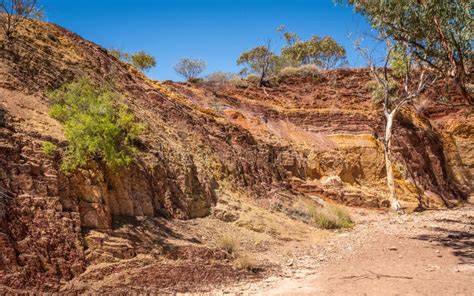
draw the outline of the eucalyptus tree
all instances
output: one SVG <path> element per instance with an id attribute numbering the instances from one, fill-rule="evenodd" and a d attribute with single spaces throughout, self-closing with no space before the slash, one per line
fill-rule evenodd
<path id="1" fill-rule="evenodd" d="M 273 53 L 270 49 L 269 43 L 265 46 L 258 46 L 254 48 L 244 52 L 240 55 L 237 61 L 237 65 L 243 65 L 246 71 L 255 74 L 259 76 L 259 86 L 263 86 L 268 78 L 276 72 L 279 67 L 280 57 Z"/>
<path id="2" fill-rule="evenodd" d="M 392 146 L 393 128 L 394 122 L 402 107 L 413 102 L 418 99 L 420 95 L 436 82 L 438 77 L 434 72 L 429 69 L 427 64 L 423 60 L 419 60 L 411 51 L 401 44 L 396 44 L 387 41 L 387 54 L 384 59 L 382 67 L 378 67 L 375 62 L 366 49 L 361 48 L 360 45 L 355 46 L 366 60 L 373 79 L 368 85 L 372 92 L 373 98 L 376 103 L 381 103 L 383 107 L 383 115 L 385 120 L 384 137 L 383 141 L 385 164 L 390 203 L 392 208 L 397 211 L 402 210 L 396 194 L 395 178 L 393 172 L 393 161 Z"/>
<path id="3" fill-rule="evenodd" d="M 331 69 L 345 65 L 347 61 L 345 49 L 330 36 L 321 37 L 314 34 L 309 40 L 303 41 L 296 33 L 284 32 L 283 36 L 287 44 L 281 49 L 281 56 L 290 66 L 297 66 L 313 64 L 324 69 Z"/>
<path id="4" fill-rule="evenodd" d="M 415 58 L 422 61 L 433 70 L 453 80 L 463 98 L 470 104 L 474 103 L 472 96 L 466 85 L 472 64 L 472 56 L 473 25 L 472 14 L 473 4 L 472 0 L 340 0 L 336 2 L 347 2 L 354 6 L 355 10 L 367 17 L 372 26 L 380 32 L 382 36 L 389 37 L 409 48 Z"/>

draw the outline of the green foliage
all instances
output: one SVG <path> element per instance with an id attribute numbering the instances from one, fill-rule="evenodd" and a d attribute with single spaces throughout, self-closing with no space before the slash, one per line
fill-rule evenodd
<path id="1" fill-rule="evenodd" d="M 473 0 L 426 0 L 422 1 L 406 0 L 346 0 L 355 7 L 356 11 L 366 16 L 373 27 L 379 31 L 383 37 L 389 37 L 397 42 L 405 45 L 415 58 L 422 61 L 447 77 L 453 77 L 464 95 L 466 93 L 464 85 L 467 74 L 472 66 L 472 42 L 474 35 L 473 31 L 472 14 Z M 341 0 L 337 2 L 347 2 Z"/>
<path id="2" fill-rule="evenodd" d="M 42 150 L 45 155 L 49 157 L 50 157 L 54 156 L 57 152 L 57 146 L 53 143 L 48 141 L 44 141 L 42 145 Z"/>
<path id="3" fill-rule="evenodd" d="M 148 54 L 143 51 L 140 51 L 133 54 L 130 59 L 132 65 L 134 65 L 134 66 L 142 71 L 147 71 L 156 66 L 156 62 L 155 58 L 151 55 Z"/>
<path id="4" fill-rule="evenodd" d="M 204 72 L 207 67 L 207 63 L 205 61 L 198 59 L 182 58 L 174 67 L 174 69 L 177 74 L 184 78 L 189 82 L 192 82 L 197 80 L 202 73 L 203 72 Z"/>
<path id="5" fill-rule="evenodd" d="M 237 61 L 237 65 L 244 65 L 246 73 L 253 73 L 259 77 L 260 85 L 262 85 L 267 78 L 275 74 L 282 68 L 284 63 L 283 59 L 275 54 L 270 50 L 268 46 L 259 46 L 252 49 L 242 53 Z"/>
<path id="6" fill-rule="evenodd" d="M 141 124 L 136 123 L 133 115 L 127 110 L 126 106 L 119 103 L 119 95 L 108 90 L 94 88 L 87 80 L 83 79 L 77 82 L 70 83 L 49 94 L 52 104 L 50 115 L 64 125 L 66 139 L 68 140 L 68 148 L 61 167 L 66 172 L 70 172 L 86 164 L 87 161 L 93 158 L 102 160 L 110 169 L 130 164 L 137 151 L 132 142 L 138 137 L 143 128 Z"/>
<path id="7" fill-rule="evenodd" d="M 317 207 L 313 205 L 308 205 L 308 213 L 312 219 L 315 224 L 319 227 L 323 229 L 328 229 L 353 228 L 353 222 L 346 210 L 339 206 L 335 205 L 329 205 L 329 204 L 322 207 Z"/>
<path id="8" fill-rule="evenodd" d="M 314 65 L 321 68 L 329 69 L 345 65 L 347 62 L 345 49 L 329 36 L 324 37 L 314 36 L 310 39 L 304 42 L 296 33 L 285 31 L 285 26 L 280 26 L 276 31 L 282 34 L 286 44 L 281 50 L 279 55 L 270 50 L 270 40 L 267 46 L 258 46 L 242 53 L 237 61 L 237 65 L 243 65 L 244 69 L 239 73 L 243 77 L 249 74 L 254 74 L 259 77 L 260 85 L 270 81 L 270 78 L 277 76 L 284 68 L 286 73 L 295 72 L 295 69 L 305 65 Z"/>
<path id="9" fill-rule="evenodd" d="M 380 85 L 375 79 L 370 81 L 365 85 L 366 89 L 370 91 L 371 92 L 371 96 L 373 100 L 376 104 L 382 103 L 385 97 L 385 90 L 382 85 Z M 387 92 L 389 102 L 392 102 L 398 99 L 398 91 L 399 87 L 397 83 L 394 79 L 389 78 L 388 87 L 388 94 Z"/>
<path id="10" fill-rule="evenodd" d="M 117 49 L 111 48 L 112 49 L 108 49 L 108 53 L 110 54 L 119 60 L 123 62 L 129 63 L 131 62 L 131 58 L 130 54 L 127 53 Z"/>
<path id="11" fill-rule="evenodd" d="M 332 38 L 328 36 L 322 38 L 318 36 L 312 36 L 308 41 L 302 41 L 296 33 L 285 32 L 283 34 L 287 44 L 281 51 L 281 56 L 292 66 L 299 66 L 309 64 L 313 64 L 325 69 L 329 69 L 342 66 L 346 63 L 346 50 Z"/>
<path id="12" fill-rule="evenodd" d="M 283 34 L 284 38 L 289 46 L 292 46 L 297 43 L 301 41 L 297 33 L 289 32 L 284 32 Z"/>
<path id="13" fill-rule="evenodd" d="M 143 51 L 140 51 L 133 54 L 130 54 L 117 49 L 108 49 L 108 53 L 123 62 L 128 63 L 134 66 L 138 69 L 145 72 L 156 66 L 156 61 L 154 57 L 150 55 Z"/>
<path id="14" fill-rule="evenodd" d="M 403 78 L 407 75 L 410 75 L 411 68 L 413 61 L 409 53 L 407 53 L 405 48 L 399 44 L 399 45 L 395 47 L 393 52 L 391 53 L 389 66 L 391 70 L 391 75 L 397 78 Z"/>

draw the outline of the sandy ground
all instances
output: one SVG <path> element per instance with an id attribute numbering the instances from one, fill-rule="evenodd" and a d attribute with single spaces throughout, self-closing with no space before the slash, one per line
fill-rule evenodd
<path id="1" fill-rule="evenodd" d="M 405 215 L 389 214 L 356 209 L 353 215 L 358 224 L 353 231 L 340 233 L 322 245 L 315 246 L 305 251 L 305 254 L 288 262 L 281 273 L 256 283 L 246 283 L 224 289 L 212 291 L 211 294 L 273 295 L 474 295 L 474 205 L 454 210 L 430 211 Z"/>

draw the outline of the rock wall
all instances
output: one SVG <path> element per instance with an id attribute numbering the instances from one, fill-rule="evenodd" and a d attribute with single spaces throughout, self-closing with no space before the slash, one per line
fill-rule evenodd
<path id="1" fill-rule="evenodd" d="M 0 128 L 0 261 L 0 284 L 15 288 L 19 288 L 27 286 L 40 286 L 47 290 L 53 291 L 57 289 L 60 279 L 70 279 L 82 272 L 85 268 L 81 229 L 81 218 L 78 212 L 69 211 L 62 207 L 60 195 L 65 179 L 59 175 L 51 161 L 43 161 L 43 156 L 40 151 L 39 143 L 24 135 L 19 135 L 10 127 L 4 124 Z"/>

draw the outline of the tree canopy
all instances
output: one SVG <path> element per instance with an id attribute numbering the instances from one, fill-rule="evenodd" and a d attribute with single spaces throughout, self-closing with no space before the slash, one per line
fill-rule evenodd
<path id="1" fill-rule="evenodd" d="M 131 55 L 130 60 L 131 60 L 131 64 L 142 71 L 147 71 L 156 66 L 156 62 L 155 58 L 151 55 L 143 51 L 139 51 Z"/>
<path id="2" fill-rule="evenodd" d="M 278 56 L 273 53 L 269 48 L 269 46 L 258 46 L 254 48 L 244 52 L 241 54 L 237 61 L 237 65 L 244 65 L 246 72 L 252 73 L 257 75 L 260 77 L 259 82 L 261 86 L 267 77 L 271 75 L 275 72 L 279 65 L 280 60 Z"/>
<path id="3" fill-rule="evenodd" d="M 156 59 L 151 55 L 143 51 L 135 52 L 137 53 L 131 54 L 114 48 L 108 50 L 109 54 L 110 54 L 121 61 L 132 65 L 144 72 L 147 71 L 156 66 Z"/>
<path id="4" fill-rule="evenodd" d="M 366 16 L 373 27 L 381 33 L 382 38 L 392 38 L 396 41 L 405 44 L 415 58 L 427 63 L 431 68 L 447 77 L 453 78 L 463 97 L 472 104 L 472 98 L 466 89 L 465 83 L 472 64 L 472 42 L 473 38 L 472 9 L 472 0 L 451 0 L 447 1 L 435 0 L 348 0 L 347 2 L 353 5 L 358 12 Z"/>
<path id="5" fill-rule="evenodd" d="M 325 69 L 329 69 L 341 66 L 346 63 L 346 50 L 332 38 L 328 36 L 322 38 L 318 36 L 312 36 L 308 41 L 302 41 L 296 33 L 285 32 L 284 35 L 287 45 L 281 50 L 281 56 L 293 66 L 297 66 L 313 64 Z"/>
<path id="6" fill-rule="evenodd" d="M 258 46 L 242 53 L 236 63 L 245 67 L 241 73 L 246 74 L 251 73 L 259 76 L 260 85 L 264 84 L 268 78 L 277 74 L 286 67 L 295 68 L 308 65 L 313 65 L 325 69 L 329 69 L 344 66 L 347 62 L 345 49 L 332 38 L 328 36 L 321 37 L 314 35 L 310 39 L 305 41 L 301 39 L 297 33 L 287 32 L 284 26 L 280 26 L 276 31 L 282 34 L 286 43 L 281 49 L 278 55 L 270 49 L 270 41 L 265 45 Z"/>

